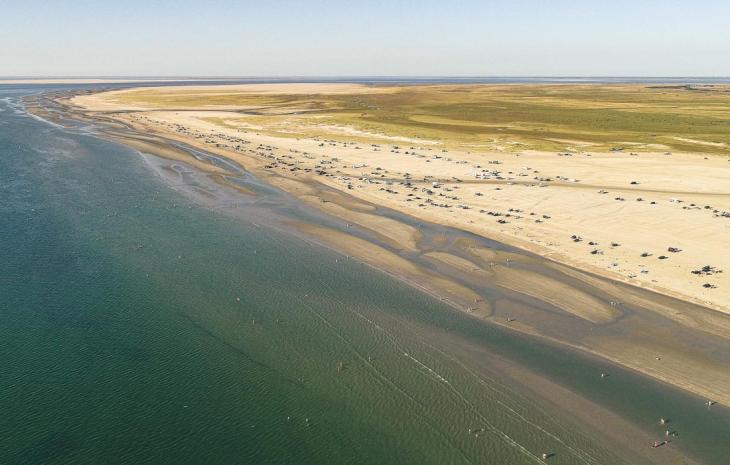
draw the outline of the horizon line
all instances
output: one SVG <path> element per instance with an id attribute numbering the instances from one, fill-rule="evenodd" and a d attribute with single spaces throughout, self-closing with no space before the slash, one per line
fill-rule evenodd
<path id="1" fill-rule="evenodd" d="M 314 75 L 303 74 L 305 75 L 8 75 L 0 76 L 0 80 L 21 79 L 207 79 L 213 80 L 230 79 L 293 79 L 297 78 L 310 79 L 383 79 L 396 78 L 419 79 L 507 79 L 511 78 L 532 79 L 548 78 L 557 79 L 575 78 L 580 79 L 610 78 L 615 79 L 623 78 L 630 79 L 730 79 L 730 75 L 559 75 L 555 74 L 523 75 L 424 75 L 417 74 L 371 75 L 330 74 Z"/>

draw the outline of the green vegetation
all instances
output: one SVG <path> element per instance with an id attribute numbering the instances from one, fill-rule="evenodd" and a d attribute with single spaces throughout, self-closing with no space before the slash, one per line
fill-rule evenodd
<path id="1" fill-rule="evenodd" d="M 599 150 L 621 147 L 627 150 L 672 150 L 726 154 L 730 148 L 730 89 L 721 86 L 563 85 L 440 85 L 367 88 L 367 92 L 327 94 L 261 94 L 223 89 L 166 91 L 146 90 L 122 95 L 120 101 L 127 103 L 143 103 L 160 108 L 190 107 L 204 109 L 240 107 L 250 113 L 266 115 L 265 121 L 249 121 L 256 124 L 275 124 L 278 130 L 289 124 L 301 135 L 302 130 L 321 132 L 320 125 L 346 125 L 362 131 L 443 141 L 446 145 L 496 146 L 518 149 L 562 150 L 568 148 Z"/>

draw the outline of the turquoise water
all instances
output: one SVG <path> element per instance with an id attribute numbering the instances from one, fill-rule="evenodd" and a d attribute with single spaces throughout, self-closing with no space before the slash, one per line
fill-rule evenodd
<path id="1" fill-rule="evenodd" d="M 0 464 L 385 464 L 537 464 L 542 451 L 556 452 L 550 464 L 630 464 L 566 419 L 551 414 L 537 401 L 515 392 L 490 369 L 488 354 L 508 357 L 618 411 L 649 430 L 659 411 L 684 429 L 677 446 L 718 465 L 728 453 L 729 416 L 723 410 L 696 408 L 700 400 L 625 372 L 602 383 L 596 375 L 609 366 L 488 327 L 458 313 L 423 294 L 361 264 L 268 226 L 252 211 L 234 217 L 199 205 L 161 181 L 137 154 L 121 146 L 54 127 L 23 115 L 14 105 L 21 92 L 0 91 L 0 159 L 0 350 Z"/>

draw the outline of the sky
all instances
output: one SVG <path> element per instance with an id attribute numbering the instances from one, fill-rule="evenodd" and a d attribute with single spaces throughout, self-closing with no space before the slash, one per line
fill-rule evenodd
<path id="1" fill-rule="evenodd" d="M 203 1 L 173 0 L 0 0 L 0 76 L 571 76 L 730 76 L 730 0 L 451 0 L 339 0 L 209 0 Z"/>

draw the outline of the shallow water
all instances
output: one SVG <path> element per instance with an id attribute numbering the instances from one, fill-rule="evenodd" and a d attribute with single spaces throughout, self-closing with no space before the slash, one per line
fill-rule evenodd
<path id="1" fill-rule="evenodd" d="M 233 464 L 538 463 L 542 451 L 556 452 L 551 464 L 627 464 L 565 418 L 553 415 L 538 401 L 518 393 L 489 366 L 489 356 L 507 357 L 607 406 L 653 432 L 659 410 L 682 432 L 676 446 L 713 464 L 722 463 L 729 451 L 730 416 L 722 409 L 703 409 L 701 400 L 600 362 L 484 325 L 373 269 L 272 227 L 267 208 L 290 214 L 292 207 L 274 197 L 228 205 L 241 211 L 232 216 L 183 194 L 187 190 L 163 181 L 147 160 L 122 146 L 46 124 L 23 114 L 17 99 L 24 91 L 0 90 L 0 345 L 4 355 L 0 360 L 0 464 L 210 463 Z M 603 383 L 596 374 L 608 370 L 616 374 Z M 477 439 L 469 429 L 482 430 Z"/>

